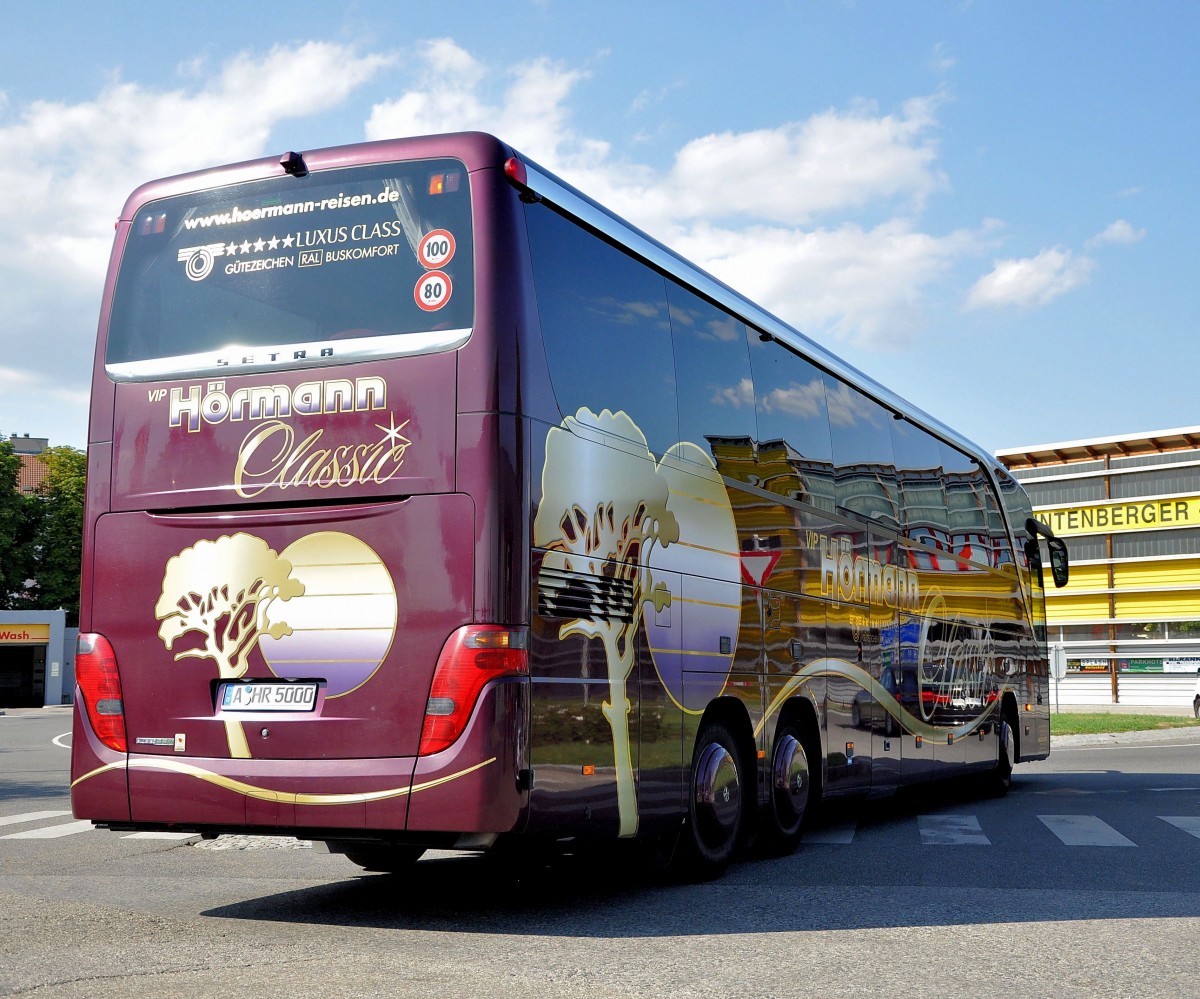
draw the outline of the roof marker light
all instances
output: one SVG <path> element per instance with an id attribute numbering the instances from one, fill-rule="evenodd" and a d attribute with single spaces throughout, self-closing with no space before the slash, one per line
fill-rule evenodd
<path id="1" fill-rule="evenodd" d="M 522 161 L 516 157 L 509 157 L 504 164 L 504 171 L 509 180 L 522 187 L 528 187 L 528 180 L 526 167 Z"/>

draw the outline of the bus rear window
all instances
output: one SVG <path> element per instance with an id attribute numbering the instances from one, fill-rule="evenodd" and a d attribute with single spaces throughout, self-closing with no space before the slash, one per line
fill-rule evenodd
<path id="1" fill-rule="evenodd" d="M 468 178 L 464 164 L 455 160 L 430 160 L 314 173 L 302 178 L 284 177 L 192 193 L 146 204 L 134 219 L 118 274 L 106 346 L 106 367 L 111 377 L 132 380 L 217 370 L 229 365 L 249 369 L 429 351 L 457 346 L 469 336 L 473 315 L 473 249 Z"/>

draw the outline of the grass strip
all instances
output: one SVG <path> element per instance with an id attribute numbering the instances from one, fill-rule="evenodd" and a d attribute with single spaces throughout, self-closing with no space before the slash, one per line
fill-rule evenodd
<path id="1" fill-rule="evenodd" d="M 1139 731 L 1200 726 L 1200 720 L 1189 716 L 1170 716 L 1147 714 L 1129 714 L 1102 712 L 1087 713 L 1051 713 L 1051 735 L 1095 734 Z"/>

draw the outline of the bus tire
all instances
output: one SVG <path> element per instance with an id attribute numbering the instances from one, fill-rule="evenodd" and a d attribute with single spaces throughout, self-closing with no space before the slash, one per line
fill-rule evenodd
<path id="1" fill-rule="evenodd" d="M 799 843 L 815 787 L 809 758 L 799 726 L 793 721 L 786 721 L 777 728 L 771 759 L 770 782 L 771 794 L 763 825 L 762 844 L 765 852 L 774 855 L 785 855 L 793 851 Z"/>
<path id="2" fill-rule="evenodd" d="M 689 787 L 687 820 L 676 854 L 676 870 L 688 880 L 705 880 L 720 876 L 728 865 L 738 847 L 744 827 L 747 789 L 744 764 L 737 740 L 723 721 L 711 720 L 703 725 L 698 735 L 692 761 Z"/>
<path id="3" fill-rule="evenodd" d="M 1011 705 L 1007 705 L 1003 708 L 999 727 L 998 754 L 997 763 L 989 775 L 990 789 L 996 798 L 1005 796 L 1011 787 L 1013 770 L 1019 753 L 1019 737 L 1016 714 Z"/>
<path id="4" fill-rule="evenodd" d="M 380 846 L 346 851 L 344 855 L 352 862 L 368 872 L 379 873 L 398 873 L 406 870 L 424 854 L 426 848 L 415 846 L 396 846 L 384 847 Z"/>

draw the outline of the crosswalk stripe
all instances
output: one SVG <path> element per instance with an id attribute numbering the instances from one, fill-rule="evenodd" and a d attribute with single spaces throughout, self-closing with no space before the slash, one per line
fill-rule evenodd
<path id="1" fill-rule="evenodd" d="M 1037 815 L 1040 822 L 1066 846 L 1134 847 L 1138 845 L 1095 815 L 1053 815 Z M 964 845 L 994 845 L 983 831 L 976 814 L 937 814 L 917 816 L 922 846 Z M 54 824 L 0 836 L 0 840 L 56 839 L 94 830 L 94 825 L 89 819 Z M 858 824 L 852 821 L 829 825 L 806 831 L 803 842 L 812 845 L 849 845 L 855 842 Z M 37 822 L 69 816 L 70 810 L 39 810 L 0 817 L 0 826 Z M 199 838 L 197 833 L 162 831 L 126 833 L 122 839 L 173 841 L 182 842 Z M 1200 840 L 1200 816 L 1164 816 L 1157 818 Z"/>
<path id="2" fill-rule="evenodd" d="M 52 839 L 92 830 L 94 826 L 90 820 L 79 820 L 73 822 L 44 827 L 6 835 L 0 839 Z"/>
<path id="3" fill-rule="evenodd" d="M 808 844 L 841 845 L 850 844 L 853 840 L 858 826 L 855 822 L 833 825 L 805 832 L 803 842 Z"/>
<path id="4" fill-rule="evenodd" d="M 1178 828 L 1196 838 L 1200 838 L 1200 817 L 1194 816 L 1159 816 L 1160 819 Z"/>
<path id="5" fill-rule="evenodd" d="M 128 834 L 120 838 L 127 839 L 154 840 L 175 840 L 198 839 L 200 834 L 195 833 L 160 831 L 146 831 Z"/>
<path id="6" fill-rule="evenodd" d="M 1069 846 L 1133 847 L 1137 845 L 1094 815 L 1039 815 L 1038 817 L 1060 841 Z"/>
<path id="7" fill-rule="evenodd" d="M 5 816 L 0 816 L 0 826 L 36 821 L 48 818 L 56 818 L 72 814 L 68 810 L 44 810 Z"/>
<path id="8" fill-rule="evenodd" d="M 990 840 L 983 832 L 976 816 L 972 815 L 950 814 L 946 815 L 925 815 L 917 817 L 923 845 L 991 845 Z"/>

